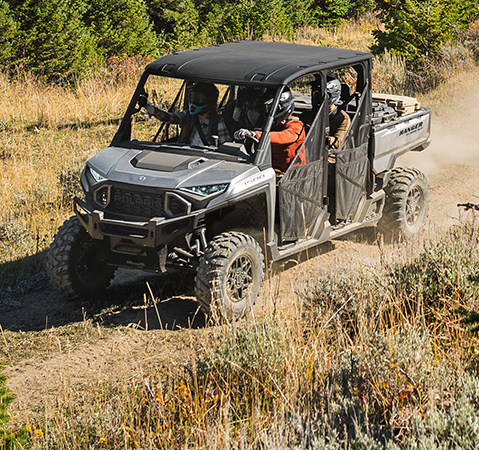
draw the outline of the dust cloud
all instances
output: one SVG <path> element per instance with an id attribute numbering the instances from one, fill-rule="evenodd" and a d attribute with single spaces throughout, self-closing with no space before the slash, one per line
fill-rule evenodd
<path id="1" fill-rule="evenodd" d="M 398 165 L 416 167 L 425 173 L 429 181 L 431 201 L 430 205 L 429 220 L 437 225 L 448 225 L 462 219 L 466 216 L 463 209 L 457 207 L 457 203 L 479 203 L 479 69 L 462 77 L 457 78 L 436 91 L 434 95 L 421 100 L 422 106 L 433 106 L 431 141 L 431 146 L 421 153 L 412 152 L 405 155 L 398 161 Z"/>

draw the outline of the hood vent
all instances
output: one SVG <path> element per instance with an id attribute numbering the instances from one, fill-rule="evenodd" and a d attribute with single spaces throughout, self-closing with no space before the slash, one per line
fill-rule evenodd
<path id="1" fill-rule="evenodd" d="M 199 166 L 207 161 L 207 160 L 203 158 L 200 158 L 196 160 L 189 163 L 188 167 L 189 169 L 193 169 Z"/>
<path id="2" fill-rule="evenodd" d="M 142 153 L 136 156 L 131 160 L 131 164 L 135 167 L 141 169 L 146 169 L 165 172 L 174 172 L 184 170 L 192 169 L 206 162 L 207 159 L 196 156 L 150 151 L 143 151 Z"/>

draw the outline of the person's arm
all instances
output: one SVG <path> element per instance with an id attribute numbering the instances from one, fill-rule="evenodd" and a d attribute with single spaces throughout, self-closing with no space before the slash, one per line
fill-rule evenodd
<path id="1" fill-rule="evenodd" d="M 145 105 L 145 110 L 151 115 L 163 122 L 171 123 L 176 124 L 181 124 L 184 122 L 185 118 L 188 113 L 187 111 L 175 112 L 168 112 L 164 111 L 152 104 Z"/>
<path id="2" fill-rule="evenodd" d="M 339 149 L 340 146 L 349 128 L 351 121 L 347 114 L 338 113 L 333 119 L 333 120 L 330 126 L 333 131 L 329 137 L 329 146 L 333 149 Z M 336 123 L 333 122 L 335 120 Z"/>
<path id="3" fill-rule="evenodd" d="M 304 124 L 298 119 L 294 118 L 286 122 L 284 130 L 277 131 L 270 131 L 269 134 L 270 140 L 272 144 L 281 144 L 285 145 L 294 143 L 299 139 L 302 133 L 304 128 Z M 258 139 L 261 137 L 262 131 L 254 131 L 254 136 Z"/>
<path id="4" fill-rule="evenodd" d="M 302 122 L 298 119 L 292 119 L 287 122 L 284 129 L 280 131 L 271 131 L 269 134 L 270 139 L 272 144 L 281 144 L 285 145 L 295 143 L 299 138 L 303 130 L 304 126 Z"/>

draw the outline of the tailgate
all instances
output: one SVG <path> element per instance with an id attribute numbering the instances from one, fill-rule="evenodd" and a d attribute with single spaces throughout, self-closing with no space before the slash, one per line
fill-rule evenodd
<path id="1" fill-rule="evenodd" d="M 373 167 L 375 173 L 380 173 L 393 167 L 398 156 L 408 151 L 423 151 L 429 144 L 430 140 L 431 112 L 431 108 L 421 108 L 417 112 L 404 116 L 390 122 L 379 125 L 373 127 L 372 140 L 374 160 Z"/>

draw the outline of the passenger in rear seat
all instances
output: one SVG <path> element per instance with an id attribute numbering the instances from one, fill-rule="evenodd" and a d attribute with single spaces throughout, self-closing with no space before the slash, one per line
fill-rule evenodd
<path id="1" fill-rule="evenodd" d="M 339 80 L 331 76 L 328 76 L 328 81 L 326 87 L 326 94 L 329 98 L 330 102 L 329 113 L 329 129 L 328 146 L 332 149 L 339 149 L 342 142 L 351 124 L 351 120 L 348 114 L 337 106 L 342 105 L 341 94 L 341 84 Z"/>

